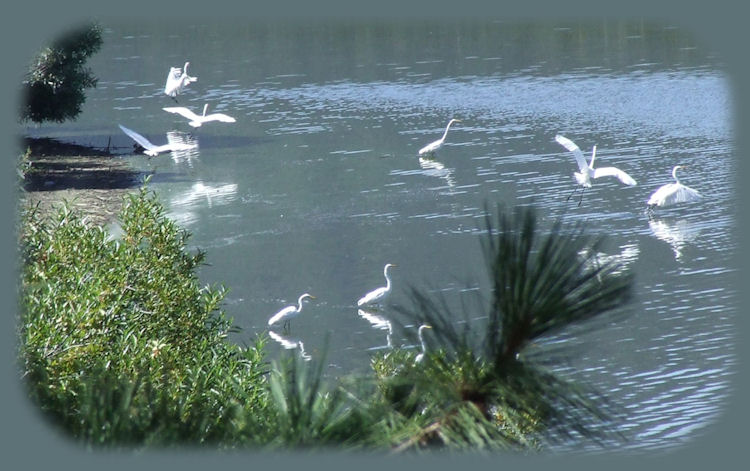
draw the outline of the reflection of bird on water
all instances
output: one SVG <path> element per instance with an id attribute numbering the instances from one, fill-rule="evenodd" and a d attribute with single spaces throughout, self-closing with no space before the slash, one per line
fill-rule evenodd
<path id="1" fill-rule="evenodd" d="M 170 67 L 170 71 L 169 71 L 165 86 L 164 93 L 176 100 L 176 95 L 182 92 L 183 88 L 193 82 L 197 81 L 197 78 L 189 76 L 187 72 L 187 67 L 189 66 L 189 62 L 185 62 L 183 69 L 176 67 Z"/>
<path id="2" fill-rule="evenodd" d="M 201 198 L 206 197 L 210 208 L 213 200 L 223 200 L 229 198 L 237 193 L 238 184 L 226 184 L 215 186 L 207 185 L 200 181 L 192 185 L 190 189 L 181 196 L 177 198 L 173 198 L 171 202 L 172 206 L 180 206 L 189 205 Z"/>
<path id="3" fill-rule="evenodd" d="M 418 332 L 418 337 L 420 342 L 421 348 L 421 353 L 418 354 L 415 360 L 416 364 L 422 361 L 426 352 L 426 347 L 423 336 L 423 330 L 433 328 L 429 325 L 424 324 L 419 327 Z"/>
<path id="4" fill-rule="evenodd" d="M 452 124 L 456 122 L 461 122 L 461 120 L 455 119 L 451 119 L 446 127 L 445 131 L 443 135 L 440 139 L 436 140 L 425 146 L 418 151 L 418 155 L 432 154 L 433 153 L 442 146 L 447 135 L 449 129 Z"/>
<path id="5" fill-rule="evenodd" d="M 436 160 L 429 158 L 419 157 L 419 163 L 424 172 L 425 175 L 434 176 L 445 180 L 449 187 L 455 186 L 455 181 L 453 177 L 454 168 L 445 168 L 444 164 Z"/>
<path id="6" fill-rule="evenodd" d="M 368 311 L 362 309 L 358 309 L 358 315 L 369 322 L 373 328 L 380 330 L 387 330 L 386 339 L 387 343 L 386 348 L 392 348 L 392 324 L 390 321 L 383 317 Z"/>
<path id="7" fill-rule="evenodd" d="M 579 168 L 579 172 L 574 173 L 575 178 L 581 187 L 581 197 L 579 200 L 579 206 L 581 203 L 584 189 L 592 186 L 591 181 L 592 178 L 596 179 L 605 176 L 615 176 L 623 183 L 631 186 L 636 185 L 636 181 L 625 172 L 615 167 L 606 167 L 594 169 L 594 164 L 596 153 L 596 146 L 593 147 L 590 163 L 587 164 L 579 147 L 571 140 L 558 134 L 555 138 L 558 143 L 565 147 L 568 151 L 572 152 Z M 568 199 L 579 189 L 577 188 L 568 196 Z"/>
<path id="8" fill-rule="evenodd" d="M 142 147 L 144 148 L 144 154 L 151 156 L 155 156 L 164 151 L 171 151 L 186 150 L 194 148 L 198 146 L 194 144 L 176 143 L 171 142 L 165 145 L 157 146 L 153 144 L 143 136 L 132 130 L 121 125 L 118 125 L 124 133 L 125 133 L 138 143 Z"/>
<path id="9" fill-rule="evenodd" d="M 638 258 L 640 251 L 637 243 L 632 243 L 621 246 L 621 252 L 617 254 L 608 254 L 601 252 L 594 253 L 588 260 L 590 269 L 597 269 L 606 264 L 611 263 L 619 264 L 619 267 L 612 271 L 612 274 L 619 274 L 624 270 Z M 586 256 L 586 250 L 580 252 L 581 256 Z"/>
<path id="10" fill-rule="evenodd" d="M 268 327 L 276 323 L 284 321 L 283 322 L 286 329 L 290 324 L 291 319 L 299 315 L 302 309 L 303 301 L 310 299 L 314 299 L 316 298 L 308 293 L 303 293 L 298 300 L 298 306 L 291 305 L 286 307 L 278 312 L 268 320 Z"/>
<path id="11" fill-rule="evenodd" d="M 668 222 L 664 220 L 656 218 L 649 218 L 649 226 L 654 236 L 663 241 L 667 242 L 672 248 L 675 255 L 675 259 L 679 261 L 682 257 L 682 250 L 689 244 L 693 242 L 698 237 L 700 230 L 695 224 L 685 219 L 681 219 L 674 222 Z"/>
<path id="12" fill-rule="evenodd" d="M 391 263 L 385 265 L 383 273 L 386 279 L 386 286 L 378 288 L 368 293 L 357 301 L 357 305 L 360 306 L 380 303 L 384 301 L 391 291 L 391 280 L 388 273 L 388 269 L 397 265 Z"/>
<path id="13" fill-rule="evenodd" d="M 304 360 L 309 361 L 312 357 L 305 352 L 303 342 L 299 339 L 288 337 L 283 336 L 273 331 L 269 331 L 269 336 L 278 343 L 284 348 L 289 350 L 294 349 L 299 349 L 300 355 Z"/>
<path id="14" fill-rule="evenodd" d="M 204 123 L 213 121 L 217 121 L 229 123 L 233 123 L 236 122 L 235 118 L 222 113 L 214 113 L 206 115 L 208 104 L 205 103 L 202 115 L 198 115 L 187 108 L 183 107 L 166 107 L 162 110 L 172 113 L 180 114 L 182 116 L 190 120 L 188 124 L 194 127 L 200 127 Z"/>
<path id="15" fill-rule="evenodd" d="M 677 177 L 677 170 L 686 167 L 681 165 L 676 165 L 672 171 L 672 176 L 675 182 L 664 185 L 660 187 L 652 194 L 647 202 L 647 207 L 650 215 L 655 207 L 667 207 L 675 204 L 695 201 L 701 199 L 700 193 L 693 189 L 680 183 Z"/>

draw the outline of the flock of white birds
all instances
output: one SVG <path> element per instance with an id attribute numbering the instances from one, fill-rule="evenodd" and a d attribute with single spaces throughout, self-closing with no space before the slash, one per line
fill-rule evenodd
<path id="1" fill-rule="evenodd" d="M 614 167 L 593 168 L 596 155 L 596 146 L 592 147 L 591 160 L 587 163 L 581 150 L 573 141 L 561 135 L 556 135 L 554 140 L 572 153 L 580 171 L 573 173 L 578 185 L 568 197 L 568 201 L 580 187 L 581 195 L 577 205 L 581 205 L 584 189 L 592 187 L 592 180 L 608 176 L 616 177 L 622 183 L 629 186 L 636 186 L 636 181 L 624 171 Z M 699 192 L 681 183 L 677 177 L 677 170 L 686 167 L 678 164 L 672 171 L 673 183 L 665 184 L 652 193 L 647 202 L 647 210 L 650 216 L 654 208 L 671 206 L 675 204 L 696 201 L 702 197 Z M 188 124 L 193 127 L 199 127 L 206 123 L 214 121 L 229 123 L 236 122 L 235 118 L 222 113 L 206 114 L 209 104 L 205 104 L 200 116 L 186 107 L 163 107 L 164 111 L 180 115 L 189 120 Z M 190 84 L 197 81 L 196 77 L 188 75 L 187 70 L 190 62 L 185 62 L 183 68 L 170 67 L 165 86 L 164 93 L 176 101 L 176 97 Z M 196 145 L 176 142 L 157 146 L 143 136 L 119 124 L 122 131 L 143 148 L 146 155 L 155 156 L 162 152 L 186 150 L 196 147 Z M 369 292 L 357 301 L 358 308 L 368 308 L 381 305 L 392 291 L 392 285 L 388 270 L 397 265 L 389 263 L 385 265 L 383 272 L 387 284 Z M 283 324 L 285 329 L 289 328 L 291 320 L 302 312 L 303 302 L 316 298 L 307 292 L 300 296 L 296 305 L 287 306 L 272 316 L 268 321 L 268 326 Z M 421 159 L 429 159 L 443 146 L 451 126 L 462 121 L 454 118 L 449 121 L 441 138 L 426 145 L 417 151 Z M 417 331 L 422 350 L 416 359 L 417 363 L 423 359 L 425 351 L 423 332 L 430 325 L 421 325 Z M 300 345 L 300 342 L 288 345 Z"/>

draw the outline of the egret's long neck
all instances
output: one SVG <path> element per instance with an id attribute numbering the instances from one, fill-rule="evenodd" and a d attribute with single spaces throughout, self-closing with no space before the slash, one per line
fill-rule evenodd
<path id="1" fill-rule="evenodd" d="M 454 120 L 451 120 L 448 124 L 441 139 L 441 140 L 445 140 L 446 137 L 450 127 L 454 122 Z"/>
<path id="2" fill-rule="evenodd" d="M 303 304 L 303 300 L 305 297 L 305 295 L 302 295 L 298 300 L 298 305 L 297 312 L 301 312 Z"/>
<path id="3" fill-rule="evenodd" d="M 391 280 L 388 273 L 388 268 L 390 268 L 391 267 L 386 267 L 384 270 L 384 275 L 386 279 L 386 289 L 390 289 L 391 285 Z"/>
<path id="4" fill-rule="evenodd" d="M 424 327 L 420 327 L 418 330 L 418 334 L 423 354 L 426 350 L 426 346 L 423 337 L 423 333 Z"/>
<path id="5" fill-rule="evenodd" d="M 592 151 L 592 156 L 589 165 L 590 168 L 593 168 L 596 155 L 596 145 L 594 145 Z"/>
<path id="6" fill-rule="evenodd" d="M 675 167 L 674 168 L 672 174 L 675 181 L 675 182 L 679 184 L 680 183 L 678 178 L 677 175 L 677 170 L 681 167 L 677 166 Z"/>
<path id="7" fill-rule="evenodd" d="M 202 116 L 205 117 L 208 105 L 207 103 L 204 105 L 203 114 Z"/>

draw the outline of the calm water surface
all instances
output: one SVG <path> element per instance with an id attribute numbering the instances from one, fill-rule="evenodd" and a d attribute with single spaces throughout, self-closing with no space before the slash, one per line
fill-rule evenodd
<path id="1" fill-rule="evenodd" d="M 108 24 L 102 50 L 88 63 L 100 79 L 77 122 L 22 131 L 97 146 L 111 145 L 134 166 L 154 173 L 152 184 L 176 221 L 193 233 L 192 245 L 209 253 L 200 277 L 206 283 L 222 283 L 230 288 L 224 308 L 242 330 L 234 340 L 250 343 L 271 315 L 307 291 L 316 296 L 283 339 L 276 329 L 268 353 L 273 360 L 289 345 L 310 357 L 320 356 L 329 333 L 328 375 L 366 371 L 371 354 L 390 345 L 409 345 L 401 331 L 388 335 L 389 309 L 374 316 L 356 311 L 356 299 L 383 283 L 382 266 L 395 262 L 393 303 L 407 303 L 404 287 L 413 286 L 433 290 L 452 302 L 476 295 L 485 274 L 478 237 L 484 201 L 538 206 L 544 228 L 557 218 L 585 222 L 589 232 L 607 236 L 604 256 L 616 256 L 636 272 L 636 294 L 629 318 L 579 339 L 579 354 L 559 367 L 559 374 L 597 386 L 627 407 L 629 418 L 620 427 L 631 435 L 633 448 L 653 449 L 684 444 L 708 431 L 723 412 L 735 361 L 735 202 L 730 89 L 720 61 L 687 33 L 665 24 L 615 23 L 559 24 L 509 24 L 488 22 L 409 25 L 399 23 L 223 25 Z M 597 166 L 615 165 L 635 178 L 639 185 L 627 188 L 614 179 L 601 179 L 585 192 L 581 205 L 566 199 L 575 186 L 573 157 L 553 140 L 558 132 L 577 142 L 586 155 L 597 144 Z M 169 66 L 181 66 L 187 60 L 197 81 L 178 97 L 181 106 L 231 114 L 236 124 L 210 123 L 196 129 L 160 108 L 176 104 L 162 93 Z M 643 211 L 650 192 L 671 180 L 671 167 L 688 164 L 680 179 L 706 196 L 700 203 L 658 212 L 651 221 Z M 173 140 L 198 143 L 198 149 L 149 158 L 132 154 L 132 142 L 116 126 L 120 122 L 159 144 Z M 416 150 L 440 136 L 452 117 L 460 118 L 434 160 L 419 161 Z"/>

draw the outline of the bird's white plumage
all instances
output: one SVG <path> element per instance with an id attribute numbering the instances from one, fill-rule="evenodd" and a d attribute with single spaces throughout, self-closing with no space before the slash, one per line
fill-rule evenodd
<path id="1" fill-rule="evenodd" d="M 420 341 L 421 349 L 421 353 L 418 354 L 415 360 L 418 363 L 422 361 L 426 352 L 426 345 L 424 341 L 423 335 L 423 331 L 426 329 L 433 328 L 429 325 L 425 324 L 419 327 L 418 332 L 418 337 Z"/>
<path id="2" fill-rule="evenodd" d="M 278 322 L 286 322 L 297 316 L 301 312 L 303 304 L 302 303 L 307 299 L 314 299 L 316 298 L 308 293 L 305 293 L 299 297 L 297 306 L 292 305 L 288 306 L 281 310 L 271 317 L 268 321 L 268 327 Z"/>
<path id="3" fill-rule="evenodd" d="M 385 265 L 384 270 L 384 276 L 386 279 L 386 286 L 378 288 L 368 293 L 364 296 L 358 300 L 357 305 L 361 306 L 369 304 L 380 303 L 387 297 L 391 290 L 391 281 L 390 277 L 388 273 L 389 268 L 397 266 L 389 263 Z"/>
<path id="4" fill-rule="evenodd" d="M 141 146 L 145 149 L 144 152 L 146 155 L 155 156 L 162 152 L 168 151 L 187 150 L 197 147 L 195 144 L 179 143 L 175 142 L 166 144 L 159 146 L 155 145 L 143 136 L 130 129 L 118 124 L 122 131 L 129 136 Z"/>
<path id="5" fill-rule="evenodd" d="M 198 115 L 192 111 L 185 107 L 164 107 L 163 110 L 172 113 L 178 114 L 190 120 L 188 124 L 194 127 L 200 127 L 204 122 L 217 121 L 231 123 L 236 122 L 235 118 L 222 113 L 214 113 L 206 115 L 208 104 L 204 104 L 203 115 Z"/>
<path id="6" fill-rule="evenodd" d="M 178 94 L 181 93 L 184 87 L 193 82 L 197 81 L 197 78 L 189 76 L 187 72 L 187 67 L 189 66 L 189 62 L 185 62 L 183 69 L 176 67 L 170 67 L 170 71 L 169 71 L 165 86 L 164 93 L 169 96 L 174 97 Z"/>
<path id="7" fill-rule="evenodd" d="M 679 182 L 676 174 L 677 170 L 685 167 L 678 165 L 673 168 L 672 173 L 675 182 L 663 185 L 652 194 L 647 202 L 648 207 L 665 207 L 681 203 L 696 201 L 702 197 L 699 192 Z"/>
<path id="8" fill-rule="evenodd" d="M 555 140 L 573 154 L 580 172 L 575 172 L 574 175 L 578 183 L 586 188 L 591 187 L 591 179 L 594 179 L 606 176 L 614 176 L 627 185 L 632 186 L 637 184 L 635 180 L 625 172 L 615 167 L 606 167 L 594 169 L 594 163 L 596 155 L 596 146 L 593 147 L 591 161 L 587 164 L 580 148 L 571 140 L 561 135 L 556 135 Z"/>
<path id="9" fill-rule="evenodd" d="M 449 129 L 452 124 L 456 122 L 461 122 L 461 120 L 455 119 L 451 119 L 445 129 L 443 136 L 439 139 L 430 143 L 422 148 L 418 151 L 418 155 L 422 155 L 432 153 L 442 146 L 444 142 L 447 135 Z"/>

